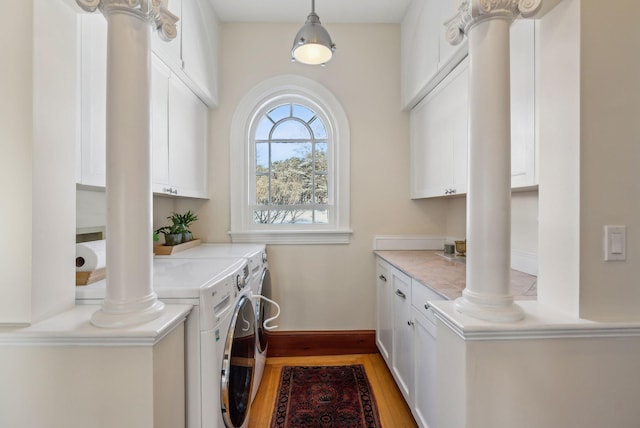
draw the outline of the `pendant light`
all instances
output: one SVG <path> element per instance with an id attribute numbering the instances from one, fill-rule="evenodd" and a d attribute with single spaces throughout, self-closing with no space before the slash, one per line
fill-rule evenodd
<path id="1" fill-rule="evenodd" d="M 303 26 L 298 32 L 293 43 L 291 51 L 291 60 L 306 64 L 324 66 L 332 57 L 335 50 L 335 46 L 332 42 L 329 34 L 321 24 L 319 17 L 315 12 L 315 0 L 312 0 L 312 10 Z"/>

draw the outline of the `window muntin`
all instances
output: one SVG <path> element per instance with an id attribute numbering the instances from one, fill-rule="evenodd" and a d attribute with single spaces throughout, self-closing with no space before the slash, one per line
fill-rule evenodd
<path id="1" fill-rule="evenodd" d="M 238 105 L 231 121 L 230 144 L 231 169 L 230 174 L 230 227 L 229 234 L 233 243 L 255 243 L 304 245 L 315 244 L 349 244 L 352 232 L 350 225 L 350 130 L 348 118 L 339 100 L 326 87 L 311 79 L 296 75 L 287 74 L 272 77 L 263 81 L 247 92 Z M 256 152 L 261 156 L 261 148 L 256 146 L 254 138 L 267 140 L 274 123 L 264 115 L 273 108 L 290 102 L 305 107 L 295 115 L 310 125 L 316 140 L 326 139 L 326 147 L 316 143 L 316 150 L 326 151 L 327 168 L 326 177 L 318 176 L 319 181 L 326 179 L 328 210 L 317 209 L 313 215 L 327 217 L 327 224 L 254 223 L 255 189 L 257 179 L 256 164 L 268 165 L 268 158 L 262 157 L 262 161 L 256 160 Z M 310 121 L 308 110 L 314 112 L 323 122 Z"/>
<path id="2" fill-rule="evenodd" d="M 254 160 L 253 167 L 254 185 L 253 189 L 252 222 L 257 225 L 328 225 L 331 221 L 331 191 L 328 169 L 331 163 L 330 138 L 330 134 L 319 111 L 308 105 L 304 105 L 302 100 L 296 100 L 267 105 L 259 113 L 253 137 Z"/>

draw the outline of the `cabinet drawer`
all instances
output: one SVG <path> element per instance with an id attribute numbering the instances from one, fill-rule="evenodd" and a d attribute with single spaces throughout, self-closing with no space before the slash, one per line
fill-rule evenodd
<path id="1" fill-rule="evenodd" d="M 438 300 L 446 300 L 445 298 L 416 280 L 412 279 L 412 293 L 411 291 L 412 304 L 419 313 L 424 315 L 433 323 L 435 323 L 433 312 L 429 308 L 428 302 Z"/>

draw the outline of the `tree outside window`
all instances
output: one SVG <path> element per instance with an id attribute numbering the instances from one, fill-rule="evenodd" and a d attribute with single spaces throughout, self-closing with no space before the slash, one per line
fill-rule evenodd
<path id="1" fill-rule="evenodd" d="M 260 118 L 254 135 L 255 151 L 255 203 L 253 211 L 253 221 L 257 224 L 327 224 L 330 196 L 328 181 L 328 167 L 329 145 L 326 127 L 321 118 L 309 107 L 299 103 L 289 102 L 272 108 Z"/>

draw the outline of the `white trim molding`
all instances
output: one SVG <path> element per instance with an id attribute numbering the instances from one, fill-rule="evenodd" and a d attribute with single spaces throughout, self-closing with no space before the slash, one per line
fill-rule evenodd
<path id="1" fill-rule="evenodd" d="M 350 228 L 350 175 L 349 171 L 350 159 L 350 129 L 347 115 L 338 99 L 325 87 L 316 81 L 296 75 L 281 75 L 267 79 L 249 91 L 240 102 L 232 118 L 230 134 L 230 164 L 235 166 L 231 172 L 230 188 L 231 200 L 231 225 L 229 233 L 233 242 L 256 242 L 274 244 L 348 244 L 352 232 Z M 330 149 L 332 160 L 329 170 L 330 194 L 329 224 L 318 225 L 282 224 L 274 225 L 254 224 L 251 206 L 251 192 L 250 171 L 252 171 L 252 131 L 262 109 L 275 99 L 288 97 L 307 100 L 318 108 L 326 119 L 332 142 Z"/>
<path id="2" fill-rule="evenodd" d="M 455 307 L 454 301 L 431 301 L 429 303 L 437 319 L 464 341 L 526 340 L 531 339 L 552 339 L 622 337 L 640 337 L 640 321 L 590 320 L 575 318 L 568 315 L 553 311 L 536 301 L 518 301 L 518 305 L 523 308 L 525 315 L 521 321 L 507 324 L 498 322 L 483 321 L 460 313 Z"/>

